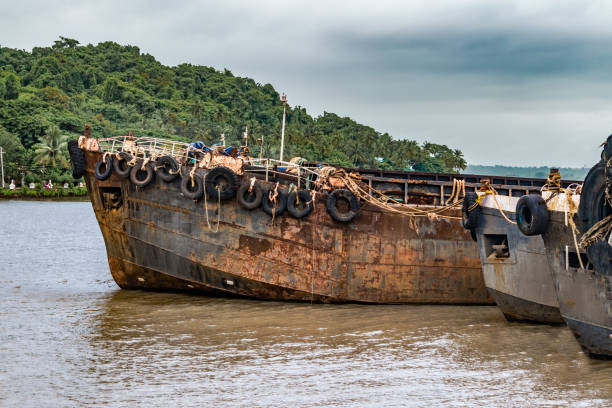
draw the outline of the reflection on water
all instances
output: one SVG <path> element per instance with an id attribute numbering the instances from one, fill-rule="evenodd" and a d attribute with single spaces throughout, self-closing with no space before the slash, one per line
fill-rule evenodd
<path id="1" fill-rule="evenodd" d="M 252 406 L 506 406 L 559 405 L 588 406 L 612 404 L 612 362 L 591 361 L 584 356 L 567 328 L 507 323 L 495 307 L 323 305 L 196 297 L 185 295 L 118 290 L 110 278 L 103 243 L 89 203 L 44 203 L 0 202 L 0 362 L 0 406 L 200 406 L 211 405 Z"/>

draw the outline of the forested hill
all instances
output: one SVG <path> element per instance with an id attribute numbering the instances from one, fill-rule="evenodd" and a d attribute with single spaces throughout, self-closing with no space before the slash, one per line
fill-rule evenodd
<path id="1" fill-rule="evenodd" d="M 8 161 L 14 164 L 35 163 L 35 146 L 51 128 L 58 125 L 60 133 L 75 137 L 82 133 L 84 123 L 91 122 L 94 136 L 124 135 L 131 129 L 137 136 L 147 135 L 191 141 L 200 139 L 208 144 L 219 143 L 223 132 L 228 143 L 239 143 L 246 125 L 250 131 L 249 146 L 256 146 L 256 138 L 264 137 L 264 155 L 278 156 L 282 113 L 280 94 L 269 84 L 262 85 L 252 79 L 234 76 L 229 70 L 219 71 L 211 67 L 182 64 L 174 67 L 164 66 L 151 55 L 141 53 L 137 46 L 123 46 L 113 42 L 82 46 L 75 40 L 61 37 L 50 47 L 34 47 L 31 52 L 8 48 L 0 48 L 0 145 L 7 145 Z M 378 132 L 349 118 L 330 113 L 314 118 L 301 106 L 288 106 L 285 157 L 301 156 L 308 159 L 355 167 L 376 167 L 430 171 L 459 171 L 467 165 L 461 152 L 438 144 L 392 139 L 389 134 Z"/>
<path id="2" fill-rule="evenodd" d="M 467 174 L 504 176 L 508 176 L 532 178 L 546 178 L 549 172 L 550 167 L 540 166 L 542 167 L 526 167 L 504 166 L 497 165 L 495 166 L 473 165 L 468 165 L 463 173 Z M 563 179 L 568 180 L 580 181 L 584 180 L 590 168 L 561 168 L 559 169 Z"/>

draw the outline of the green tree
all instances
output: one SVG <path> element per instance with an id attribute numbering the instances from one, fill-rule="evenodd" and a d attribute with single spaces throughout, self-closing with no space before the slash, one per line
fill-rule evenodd
<path id="1" fill-rule="evenodd" d="M 19 95 L 20 89 L 20 85 L 18 77 L 14 74 L 10 73 L 6 78 L 5 83 L 5 92 L 4 99 L 9 100 L 17 99 Z"/>
<path id="2" fill-rule="evenodd" d="M 68 167 L 68 162 L 66 157 L 68 136 L 61 134 L 60 129 L 56 126 L 50 126 L 40 142 L 34 146 L 35 155 L 35 159 L 39 164 L 48 165 L 52 167 Z"/>

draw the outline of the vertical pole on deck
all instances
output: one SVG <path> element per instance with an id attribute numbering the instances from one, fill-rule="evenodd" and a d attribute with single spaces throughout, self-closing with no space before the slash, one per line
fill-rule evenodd
<path id="1" fill-rule="evenodd" d="M 405 205 L 408 201 L 408 188 L 407 190 L 408 184 L 406 180 L 404 183 L 404 203 Z"/>
<path id="2" fill-rule="evenodd" d="M 0 158 L 1 176 L 1 182 L 2 188 L 5 188 L 4 175 L 4 170 L 3 157 L 4 151 L 2 147 L 0 147 Z"/>
<path id="3" fill-rule="evenodd" d="M 281 140 L 280 155 L 280 159 L 281 163 L 283 161 L 284 145 L 285 125 L 286 119 L 286 107 L 287 99 L 285 93 L 283 93 L 281 97 L 281 99 L 283 106 L 282 128 L 281 133 Z"/>

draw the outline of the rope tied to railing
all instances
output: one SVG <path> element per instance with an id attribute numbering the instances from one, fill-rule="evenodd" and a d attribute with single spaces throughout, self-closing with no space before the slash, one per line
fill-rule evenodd
<path id="1" fill-rule="evenodd" d="M 173 174 L 179 174 L 182 178 L 181 168 L 182 170 L 182 164 L 180 161 L 178 164 L 178 167 L 176 171 L 174 171 L 171 169 L 169 170 L 169 174 L 175 175 Z"/>
<path id="2" fill-rule="evenodd" d="M 460 219 L 462 218 L 444 214 L 443 213 L 462 204 L 463 200 L 458 200 L 457 202 L 434 209 L 420 209 L 409 205 L 405 203 L 400 204 L 392 198 L 370 186 L 366 187 L 379 197 L 375 197 L 357 182 L 357 179 L 346 174 L 346 171 L 339 169 L 339 171 L 333 174 L 333 177 L 339 177 L 342 181 L 347 189 L 353 193 L 358 198 L 366 202 L 389 211 L 400 214 L 412 217 L 432 217 L 428 214 L 437 214 L 441 217 L 449 219 Z M 389 204 L 389 201 L 393 202 L 393 205 Z"/>
<path id="3" fill-rule="evenodd" d="M 489 179 L 484 179 L 480 181 L 484 184 L 480 189 L 483 194 L 478 195 L 478 197 L 474 204 L 468 208 L 468 211 L 472 211 L 479 206 L 487 195 L 491 195 L 492 196 L 497 209 L 504 219 L 509 223 L 514 225 L 518 224 L 507 217 L 502 207 L 497 199 L 498 193 L 495 189 L 491 184 Z"/>
<path id="4" fill-rule="evenodd" d="M 551 168 L 548 175 L 546 185 L 547 183 L 547 189 L 550 191 L 559 193 L 562 190 L 561 185 L 561 180 L 562 178 L 559 169 L 553 168 Z"/>
<path id="5" fill-rule="evenodd" d="M 251 194 L 253 190 L 256 181 L 256 177 L 252 177 L 251 179 L 250 177 L 250 185 L 248 191 L 249 194 Z"/>
<path id="6" fill-rule="evenodd" d="M 103 155 L 103 156 L 102 160 L 105 165 L 107 161 L 107 158 L 110 154 L 110 152 L 105 152 Z"/>
<path id="7" fill-rule="evenodd" d="M 269 201 L 273 203 L 272 212 L 272 224 L 274 223 L 275 215 L 278 203 L 277 202 L 278 192 L 279 182 L 277 181 L 275 186 L 273 190 L 271 189 L 269 192 L 269 196 L 268 194 Z"/>
<path id="8" fill-rule="evenodd" d="M 145 168 L 147 164 L 148 164 L 151 159 L 150 157 L 145 157 L 143 161 L 140 169 L 141 171 L 145 171 Z"/>
<path id="9" fill-rule="evenodd" d="M 574 244 L 579 261 L 581 269 L 585 270 L 584 266 L 579 248 L 579 244 L 577 238 L 577 232 L 579 233 L 578 229 L 574 221 L 574 217 L 578 210 L 578 208 L 572 197 L 573 193 L 571 189 L 563 189 L 559 187 L 560 191 L 564 191 L 568 202 L 568 207 L 567 220 L 570 227 L 572 231 L 573 239 Z"/>
<path id="10" fill-rule="evenodd" d="M 315 205 L 315 201 L 317 192 L 315 190 L 311 190 L 310 194 L 311 196 L 311 200 L 306 204 L 309 205 L 312 203 L 313 209 L 314 210 Z"/>
<path id="11" fill-rule="evenodd" d="M 292 183 L 291 183 L 289 187 L 287 195 L 289 196 L 294 190 L 296 193 L 296 199 L 295 201 L 297 205 L 299 202 L 299 194 L 297 194 L 298 188 L 297 190 L 297 186 Z"/>
<path id="12" fill-rule="evenodd" d="M 194 187 L 195 185 L 194 175 L 195 175 L 196 168 L 195 165 L 189 173 L 189 176 L 191 180 L 191 187 Z"/>
<path id="13" fill-rule="evenodd" d="M 450 203 L 454 203 L 458 202 L 461 198 L 461 196 L 465 197 L 465 180 L 453 179 L 453 184 L 452 191 L 450 197 L 446 200 L 445 205 L 449 205 Z"/>

